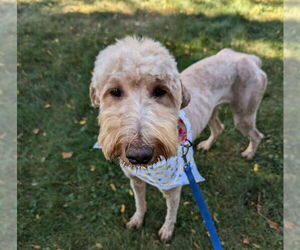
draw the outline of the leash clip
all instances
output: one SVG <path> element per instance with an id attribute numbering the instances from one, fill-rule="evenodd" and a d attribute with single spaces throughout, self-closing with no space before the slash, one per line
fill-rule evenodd
<path id="1" fill-rule="evenodd" d="M 185 165 L 185 167 L 186 167 L 188 163 L 187 159 L 187 155 L 189 151 L 189 150 L 192 146 L 192 142 L 189 140 L 187 138 L 184 144 L 182 144 L 182 157 L 184 161 Z"/>

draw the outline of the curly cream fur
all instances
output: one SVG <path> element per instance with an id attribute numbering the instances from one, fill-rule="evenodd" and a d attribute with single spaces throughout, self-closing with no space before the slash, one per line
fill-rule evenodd
<path id="1" fill-rule="evenodd" d="M 104 155 L 108 159 L 118 156 L 123 164 L 130 164 L 126 158 L 125 150 L 131 145 L 139 146 L 146 144 L 154 148 L 154 155 L 149 164 L 155 163 L 162 155 L 167 158 L 175 154 L 178 146 L 177 123 L 179 109 L 184 108 L 192 126 L 192 132 L 194 140 L 208 124 L 212 132 L 208 139 L 198 144 L 198 149 L 208 150 L 221 133 L 224 127 L 218 118 L 218 106 L 224 103 L 229 103 L 233 110 L 235 127 L 251 140 L 248 147 L 241 155 L 250 160 L 254 155 L 263 136 L 256 128 L 256 114 L 267 83 L 267 75 L 260 69 L 261 61 L 257 56 L 239 53 L 229 49 L 224 49 L 215 55 L 197 62 L 188 68 L 179 75 L 174 58 L 169 53 L 161 44 L 150 39 L 139 39 L 132 37 L 126 37 L 101 51 L 97 57 L 90 87 L 90 95 L 93 106 L 100 107 L 99 119 L 100 129 L 98 141 L 102 146 Z M 167 191 L 161 190 L 166 198 L 168 208 L 165 222 L 159 231 L 160 238 L 164 241 L 171 238 L 176 220 L 176 216 L 180 198 L 181 186 Z M 132 175 L 122 166 L 123 173 L 131 179 L 131 185 L 134 191 L 136 204 L 136 212 L 127 224 L 128 228 L 141 226 L 146 211 L 145 188 L 145 183 Z M 167 94 L 160 99 L 151 97 L 151 92 L 155 86 L 164 86 L 167 90 Z M 123 96 L 116 98 L 109 94 L 110 89 L 118 87 L 122 89 Z"/>

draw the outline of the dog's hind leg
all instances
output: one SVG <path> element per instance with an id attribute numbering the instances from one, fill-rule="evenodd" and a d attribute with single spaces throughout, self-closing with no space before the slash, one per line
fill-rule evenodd
<path id="1" fill-rule="evenodd" d="M 256 118 L 257 110 L 259 106 L 265 90 L 267 82 L 267 77 L 265 73 L 261 70 L 252 62 L 244 58 L 238 66 L 239 76 L 239 81 L 235 82 L 233 101 L 232 99 L 231 105 L 233 109 L 234 121 L 235 126 L 243 135 L 248 137 L 250 141 L 248 146 L 246 150 L 242 152 L 242 156 L 248 159 L 252 159 L 264 135 L 256 129 Z"/>
<path id="2" fill-rule="evenodd" d="M 141 180 L 136 177 L 130 176 L 130 183 L 134 193 L 136 211 L 127 224 L 126 223 L 127 228 L 138 228 L 142 225 L 144 217 L 146 210 L 146 200 L 145 198 L 146 186 L 145 182 Z"/>
<path id="3" fill-rule="evenodd" d="M 249 140 L 249 144 L 245 151 L 243 151 L 241 155 L 249 160 L 252 159 L 263 137 L 264 137 L 262 133 L 257 130 L 256 126 L 256 112 L 253 114 L 245 116 L 238 114 L 234 114 L 234 122 L 236 127 L 244 136 L 248 136 Z"/>
<path id="4" fill-rule="evenodd" d="M 220 121 L 218 117 L 218 107 L 216 107 L 213 112 L 209 122 L 210 134 L 209 138 L 208 139 L 201 142 L 197 145 L 197 149 L 200 150 L 200 149 L 209 150 L 212 145 L 216 140 L 219 135 L 221 134 L 224 129 L 224 126 Z"/>
<path id="5" fill-rule="evenodd" d="M 160 229 L 158 233 L 161 241 L 167 241 L 171 239 L 174 229 L 175 224 L 177 219 L 177 212 L 180 200 L 181 188 L 181 186 L 177 187 L 176 187 L 169 190 L 161 190 L 161 191 L 166 199 L 167 209 L 167 213 L 164 224 L 163 225 Z"/>

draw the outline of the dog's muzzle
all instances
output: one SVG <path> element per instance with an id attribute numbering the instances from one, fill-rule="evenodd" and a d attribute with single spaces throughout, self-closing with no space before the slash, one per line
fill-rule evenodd
<path id="1" fill-rule="evenodd" d="M 138 164 L 146 164 L 150 162 L 153 156 L 153 150 L 150 146 L 146 145 L 139 146 L 135 145 L 131 145 L 127 148 L 126 153 L 126 157 L 130 163 L 137 165 Z"/>

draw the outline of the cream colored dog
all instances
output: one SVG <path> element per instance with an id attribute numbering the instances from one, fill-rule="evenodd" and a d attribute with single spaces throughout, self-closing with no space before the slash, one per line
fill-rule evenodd
<path id="1" fill-rule="evenodd" d="M 217 117 L 218 106 L 224 103 L 229 103 L 232 107 L 235 126 L 241 133 L 249 138 L 250 142 L 246 150 L 241 155 L 248 159 L 252 158 L 263 136 L 256 128 L 256 114 L 267 84 L 266 74 L 260 69 L 261 63 L 260 59 L 256 56 L 236 52 L 230 49 L 224 49 L 215 55 L 202 60 L 189 67 L 179 75 L 175 60 L 161 44 L 150 39 L 139 39 L 131 37 L 126 37 L 101 51 L 97 58 L 90 87 L 90 97 L 94 107 L 100 107 L 99 118 L 100 131 L 98 141 L 101 146 L 106 159 L 119 158 L 122 165 L 139 166 L 147 166 L 155 163 L 163 157 L 168 158 L 175 155 L 179 144 L 177 126 L 179 109 L 184 109 L 191 123 L 192 133 L 194 140 L 208 124 L 211 131 L 210 137 L 206 140 L 199 143 L 197 148 L 208 150 L 223 130 L 223 126 Z M 180 197 L 181 186 L 168 190 L 162 190 L 167 202 L 167 213 L 165 221 L 159 232 L 160 239 L 164 241 L 171 239 L 174 228 Z M 146 211 L 145 190 L 145 183 L 137 177 L 133 176 L 123 166 L 123 170 L 129 178 L 135 197 L 136 211 L 128 223 L 128 228 L 141 226 Z"/>

